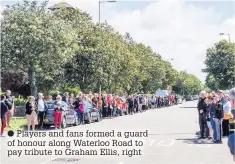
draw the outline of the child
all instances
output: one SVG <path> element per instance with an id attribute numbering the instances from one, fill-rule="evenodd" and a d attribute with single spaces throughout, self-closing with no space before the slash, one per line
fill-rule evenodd
<path id="1" fill-rule="evenodd" d="M 3 131 L 4 133 L 4 129 L 6 126 L 6 116 L 8 111 L 9 111 L 8 107 L 5 103 L 6 97 L 7 96 L 3 95 L 1 97 L 1 113 L 0 111 L 1 115 L 1 127 L 0 136 L 4 136 Z"/>

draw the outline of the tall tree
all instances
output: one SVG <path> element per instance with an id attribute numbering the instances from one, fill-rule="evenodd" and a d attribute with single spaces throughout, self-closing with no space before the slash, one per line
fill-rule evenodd
<path id="1" fill-rule="evenodd" d="M 75 29 L 69 24 L 55 16 L 54 14 L 47 10 L 47 1 L 40 3 L 36 1 L 25 1 L 9 7 L 4 10 L 1 22 L 1 38 L 2 68 L 17 68 L 24 72 L 26 72 L 28 76 L 31 93 L 32 95 L 36 96 L 38 83 L 37 82 L 41 80 L 37 77 L 46 77 L 48 79 L 55 77 L 61 77 L 63 73 L 61 70 L 63 63 L 73 56 L 75 33 Z M 43 76 L 39 75 L 43 73 Z"/>
<path id="2" fill-rule="evenodd" d="M 208 48 L 206 54 L 206 58 L 205 62 L 206 66 L 206 69 L 204 69 L 204 72 L 208 73 L 210 76 L 214 78 L 214 80 L 220 89 L 228 89 L 234 85 L 235 85 L 234 81 L 235 79 L 235 43 L 229 43 L 225 40 L 222 40 L 214 45 L 212 48 Z M 207 79 L 207 83 L 209 82 Z"/>

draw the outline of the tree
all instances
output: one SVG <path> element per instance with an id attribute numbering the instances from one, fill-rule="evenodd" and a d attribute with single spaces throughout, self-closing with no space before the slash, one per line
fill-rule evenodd
<path id="1" fill-rule="evenodd" d="M 40 4 L 36 1 L 24 1 L 24 3 L 20 3 L 8 7 L 3 13 L 3 17 L 1 21 L 1 32 L 2 68 L 17 68 L 26 73 L 27 73 L 30 87 L 31 95 L 36 96 L 38 82 L 41 81 L 41 74 L 48 79 L 52 79 L 55 77 L 63 77 L 63 71 L 61 71 L 61 66 L 74 55 L 74 49 L 75 31 L 70 24 L 65 24 L 67 23 L 46 9 L 47 1 L 43 2 Z"/>
<path id="2" fill-rule="evenodd" d="M 214 76 L 209 73 L 206 77 L 206 86 L 212 90 L 216 91 L 220 89 L 219 86 L 218 82 L 214 77 Z"/>
<path id="3" fill-rule="evenodd" d="M 27 82 L 28 80 L 28 75 L 23 72 L 19 70 L 9 70 L 7 71 L 1 72 L 1 88 L 4 92 L 5 91 L 10 89 L 13 93 L 17 93 L 25 97 L 30 94 L 29 90 L 29 86 Z"/>
<path id="4" fill-rule="evenodd" d="M 47 1 L 40 4 L 36 1 L 30 2 L 25 0 L 24 3 L 11 6 L 6 9 L 3 14 L 1 34 L 2 42 L 1 41 L 2 51 L 2 71 L 6 72 L 9 70 L 19 70 L 24 73 L 26 80 L 21 82 L 26 86 L 30 85 L 31 94 L 35 96 L 38 89 L 46 94 L 53 90 L 68 91 L 77 92 L 79 91 L 86 92 L 92 91 L 97 93 L 101 87 L 102 92 L 123 93 L 131 94 L 141 92 L 147 93 L 152 92 L 160 88 L 165 89 L 170 89 L 173 87 L 178 93 L 184 87 L 188 93 L 194 93 L 202 83 L 195 76 L 185 73 L 178 73 L 169 62 L 163 60 L 160 54 L 154 52 L 151 47 L 135 41 L 129 33 L 122 35 L 113 29 L 107 22 L 95 24 L 89 15 L 79 9 L 70 7 L 57 9 L 52 12 L 46 9 Z M 186 86 L 182 86 L 182 81 L 185 81 Z M 6 81 L 6 76 L 2 79 Z"/>
<path id="5" fill-rule="evenodd" d="M 235 76 L 235 47 L 234 49 L 235 45 L 234 43 L 229 43 L 225 40 L 215 43 L 214 47 L 207 49 L 206 55 L 206 59 L 205 61 L 206 67 L 203 71 L 209 74 L 209 76 L 207 80 L 207 86 L 211 86 L 210 82 L 212 80 L 217 83 L 216 84 L 216 88 L 225 89 L 229 89 L 233 84 Z"/>
<path id="6" fill-rule="evenodd" d="M 186 72 L 187 71 L 182 71 L 178 73 L 176 77 L 176 81 L 172 88 L 173 91 L 178 94 L 187 95 L 194 95 L 199 93 L 203 88 L 203 86 L 200 80 L 195 76 Z"/>

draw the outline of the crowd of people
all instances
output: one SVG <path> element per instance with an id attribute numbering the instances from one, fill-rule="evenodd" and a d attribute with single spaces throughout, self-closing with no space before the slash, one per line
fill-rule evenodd
<path id="1" fill-rule="evenodd" d="M 98 110 L 101 119 L 118 117 L 123 114 L 127 115 L 127 114 L 131 115 L 135 113 L 139 113 L 147 110 L 148 109 L 153 109 L 167 107 L 174 105 L 178 103 L 178 97 L 173 95 L 165 96 L 160 96 L 152 95 L 151 99 L 147 95 L 141 94 L 137 94 L 129 96 L 125 95 L 101 94 L 85 94 L 81 93 L 76 96 L 72 93 L 65 92 L 62 96 L 59 91 L 55 95 L 51 96 L 46 96 L 44 97 L 43 93 L 38 93 L 37 97 L 31 96 L 28 97 L 28 100 L 25 106 L 25 112 L 27 123 L 28 130 L 32 129 L 34 132 L 36 124 L 41 128 L 43 128 L 43 122 L 45 113 L 48 109 L 47 102 L 54 102 L 54 125 L 55 129 L 61 128 L 62 120 L 62 113 L 64 109 L 64 103 L 68 104 L 69 108 L 75 110 L 77 114 L 79 120 L 81 124 L 85 124 L 84 123 L 85 101 L 89 101 L 92 105 L 94 109 Z M 1 116 L 2 124 L 1 131 L 0 135 L 3 135 L 4 128 L 7 126 L 10 127 L 10 120 L 14 113 L 14 98 L 11 94 L 11 92 L 9 89 L 5 94 L 1 96 Z M 125 110 L 122 109 L 125 108 Z"/>
<path id="2" fill-rule="evenodd" d="M 229 95 L 224 93 L 221 89 L 217 93 L 213 92 L 211 93 L 207 93 L 204 91 L 200 92 L 201 97 L 199 101 L 197 107 L 199 116 L 200 134 L 201 134 L 200 139 L 208 138 L 209 140 L 213 140 L 214 143 L 222 143 L 222 137 L 226 137 L 230 134 L 229 129 L 229 119 L 233 118 L 231 100 Z"/>
<path id="3" fill-rule="evenodd" d="M 222 138 L 227 138 L 228 136 L 227 144 L 234 161 L 235 161 L 235 131 L 230 131 L 235 129 L 230 129 L 230 124 L 229 119 L 235 120 L 234 114 L 235 108 L 235 88 L 232 88 L 229 92 L 228 94 L 224 93 L 221 89 L 216 94 L 215 92 L 207 93 L 205 91 L 201 91 L 200 96 L 200 98 L 197 106 L 199 118 L 200 134 L 201 135 L 199 139 L 207 139 L 212 141 L 215 143 L 222 143 Z M 234 122 L 233 125 L 234 127 Z"/>

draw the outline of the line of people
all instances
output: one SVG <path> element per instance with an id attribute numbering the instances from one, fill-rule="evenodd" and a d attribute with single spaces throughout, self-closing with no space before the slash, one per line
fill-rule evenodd
<path id="1" fill-rule="evenodd" d="M 42 93 L 38 93 L 37 98 L 33 96 L 29 96 L 27 102 L 25 106 L 25 112 L 27 123 L 28 130 L 32 129 L 34 131 L 37 124 L 41 128 L 43 128 L 43 121 L 45 116 L 45 112 L 48 108 L 47 103 L 49 101 L 54 101 L 54 124 L 55 128 L 61 128 L 61 117 L 63 108 L 62 101 L 67 103 L 70 109 L 74 109 L 77 113 L 78 118 L 81 124 L 84 124 L 85 101 L 89 100 L 93 107 L 93 108 L 97 109 L 100 115 L 100 119 L 117 117 L 123 115 L 131 115 L 135 113 L 140 113 L 149 109 L 168 107 L 177 104 L 177 97 L 171 96 L 173 95 L 162 97 L 157 96 L 153 95 L 150 99 L 147 95 L 139 95 L 136 94 L 131 96 L 122 96 L 110 94 L 84 94 L 80 93 L 75 98 L 74 94 L 65 92 L 62 97 L 59 92 L 52 96 L 48 96 L 44 97 Z M 1 118 L 2 122 L 1 135 L 2 135 L 7 123 L 6 119 L 13 116 L 12 112 L 15 110 L 12 110 L 14 104 L 13 97 L 9 95 L 11 95 L 10 91 L 7 91 L 5 95 L 2 95 L 1 100 Z"/>
<path id="2" fill-rule="evenodd" d="M 200 135 L 201 133 L 200 139 L 204 139 L 207 138 L 215 143 L 222 143 L 222 137 L 227 137 L 229 134 L 229 119 L 234 117 L 231 111 L 231 109 L 232 109 L 229 95 L 228 94 L 224 94 L 222 90 L 219 90 L 216 94 L 215 92 L 209 93 L 204 92 L 206 91 L 201 91 L 200 96 L 200 98 L 197 106 L 199 117 Z"/>

